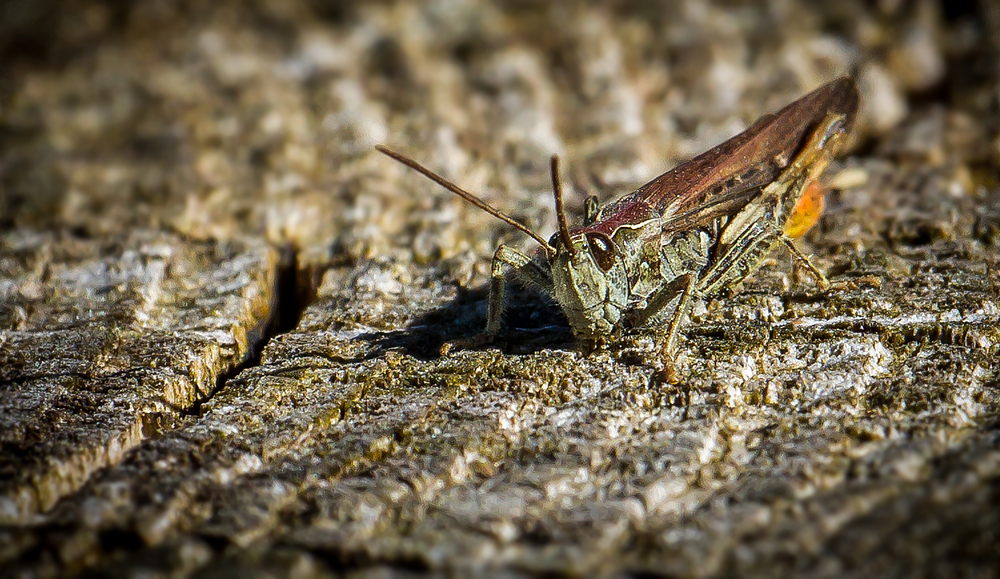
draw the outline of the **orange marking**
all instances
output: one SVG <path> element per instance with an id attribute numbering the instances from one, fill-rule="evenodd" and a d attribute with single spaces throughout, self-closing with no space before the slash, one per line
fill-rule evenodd
<path id="1" fill-rule="evenodd" d="M 825 189 L 815 180 L 806 188 L 786 222 L 784 229 L 785 234 L 793 238 L 797 238 L 803 235 L 817 223 L 825 207 Z"/>

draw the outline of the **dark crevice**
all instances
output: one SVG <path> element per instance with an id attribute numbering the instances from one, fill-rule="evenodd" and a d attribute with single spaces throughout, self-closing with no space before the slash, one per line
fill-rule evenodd
<path id="1" fill-rule="evenodd" d="M 301 268 L 297 258 L 298 252 L 293 246 L 287 246 L 284 251 L 282 262 L 284 266 L 279 269 L 278 282 L 278 315 L 277 326 L 274 333 L 267 338 L 272 338 L 277 335 L 289 332 L 296 328 L 304 312 L 316 299 L 320 279 L 324 270 L 320 268 Z"/>
<path id="2" fill-rule="evenodd" d="M 324 564 L 341 572 L 356 571 L 362 571 L 375 568 L 386 570 L 391 575 L 396 574 L 400 575 L 421 574 L 431 571 L 432 567 L 427 560 L 418 554 L 402 553 L 392 557 L 378 558 L 360 549 L 352 549 L 340 546 L 322 547 L 317 546 L 306 550 Z M 303 548 L 293 544 L 288 546 L 295 548 Z"/>
<path id="3" fill-rule="evenodd" d="M 259 331 L 251 334 L 248 355 L 240 362 L 219 373 L 212 389 L 194 401 L 192 405 L 180 413 L 186 416 L 202 416 L 203 405 L 225 388 L 226 384 L 243 371 L 260 365 L 263 352 L 272 339 L 295 329 L 308 306 L 315 300 L 322 271 L 318 269 L 309 268 L 300 270 L 296 247 L 287 245 L 280 249 L 281 255 L 276 273 L 275 296 L 270 309 L 270 317 Z"/>

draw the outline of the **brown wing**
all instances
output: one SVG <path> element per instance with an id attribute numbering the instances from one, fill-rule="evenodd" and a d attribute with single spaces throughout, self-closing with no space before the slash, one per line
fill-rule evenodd
<path id="1" fill-rule="evenodd" d="M 830 113 L 845 115 L 845 128 L 849 131 L 857 111 L 858 95 L 854 81 L 847 76 L 826 84 L 774 113 L 764 115 L 745 131 L 651 181 L 620 202 L 601 223 L 613 229 L 620 224 L 628 223 L 636 212 L 646 214 L 653 212 L 660 214 L 666 228 L 675 230 L 706 222 L 719 217 L 734 214 L 756 195 L 759 188 L 772 181 L 798 150 L 811 130 Z"/>

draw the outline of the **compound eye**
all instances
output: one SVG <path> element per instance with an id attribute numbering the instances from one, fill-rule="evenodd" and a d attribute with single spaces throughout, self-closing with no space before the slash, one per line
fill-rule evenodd
<path id="1" fill-rule="evenodd" d="M 586 233 L 586 237 L 590 251 L 599 267 L 606 272 L 614 265 L 616 256 L 615 252 L 615 248 L 610 238 L 606 234 L 595 232 Z"/>

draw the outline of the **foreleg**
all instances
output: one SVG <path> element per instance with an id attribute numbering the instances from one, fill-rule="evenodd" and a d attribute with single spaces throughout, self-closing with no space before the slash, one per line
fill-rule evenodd
<path id="1" fill-rule="evenodd" d="M 543 262 L 534 259 L 508 246 L 500 245 L 496 251 L 492 261 L 490 290 L 487 314 L 486 331 L 470 338 L 446 342 L 441 348 L 441 353 L 446 354 L 455 349 L 475 348 L 492 342 L 498 333 L 501 326 L 506 295 L 506 287 L 509 275 L 515 277 L 526 284 L 535 286 L 551 294 L 553 286 L 551 275 Z"/>
<path id="2" fill-rule="evenodd" d="M 674 371 L 673 360 L 680 333 L 685 321 L 690 314 L 694 296 L 696 295 L 698 278 L 691 272 L 677 277 L 666 284 L 652 296 L 647 305 L 636 317 L 636 324 L 642 325 L 660 313 L 680 293 L 680 298 L 667 329 L 667 337 L 660 351 L 659 369 L 656 374 L 655 380 L 670 383 L 676 382 L 676 372 Z"/>

